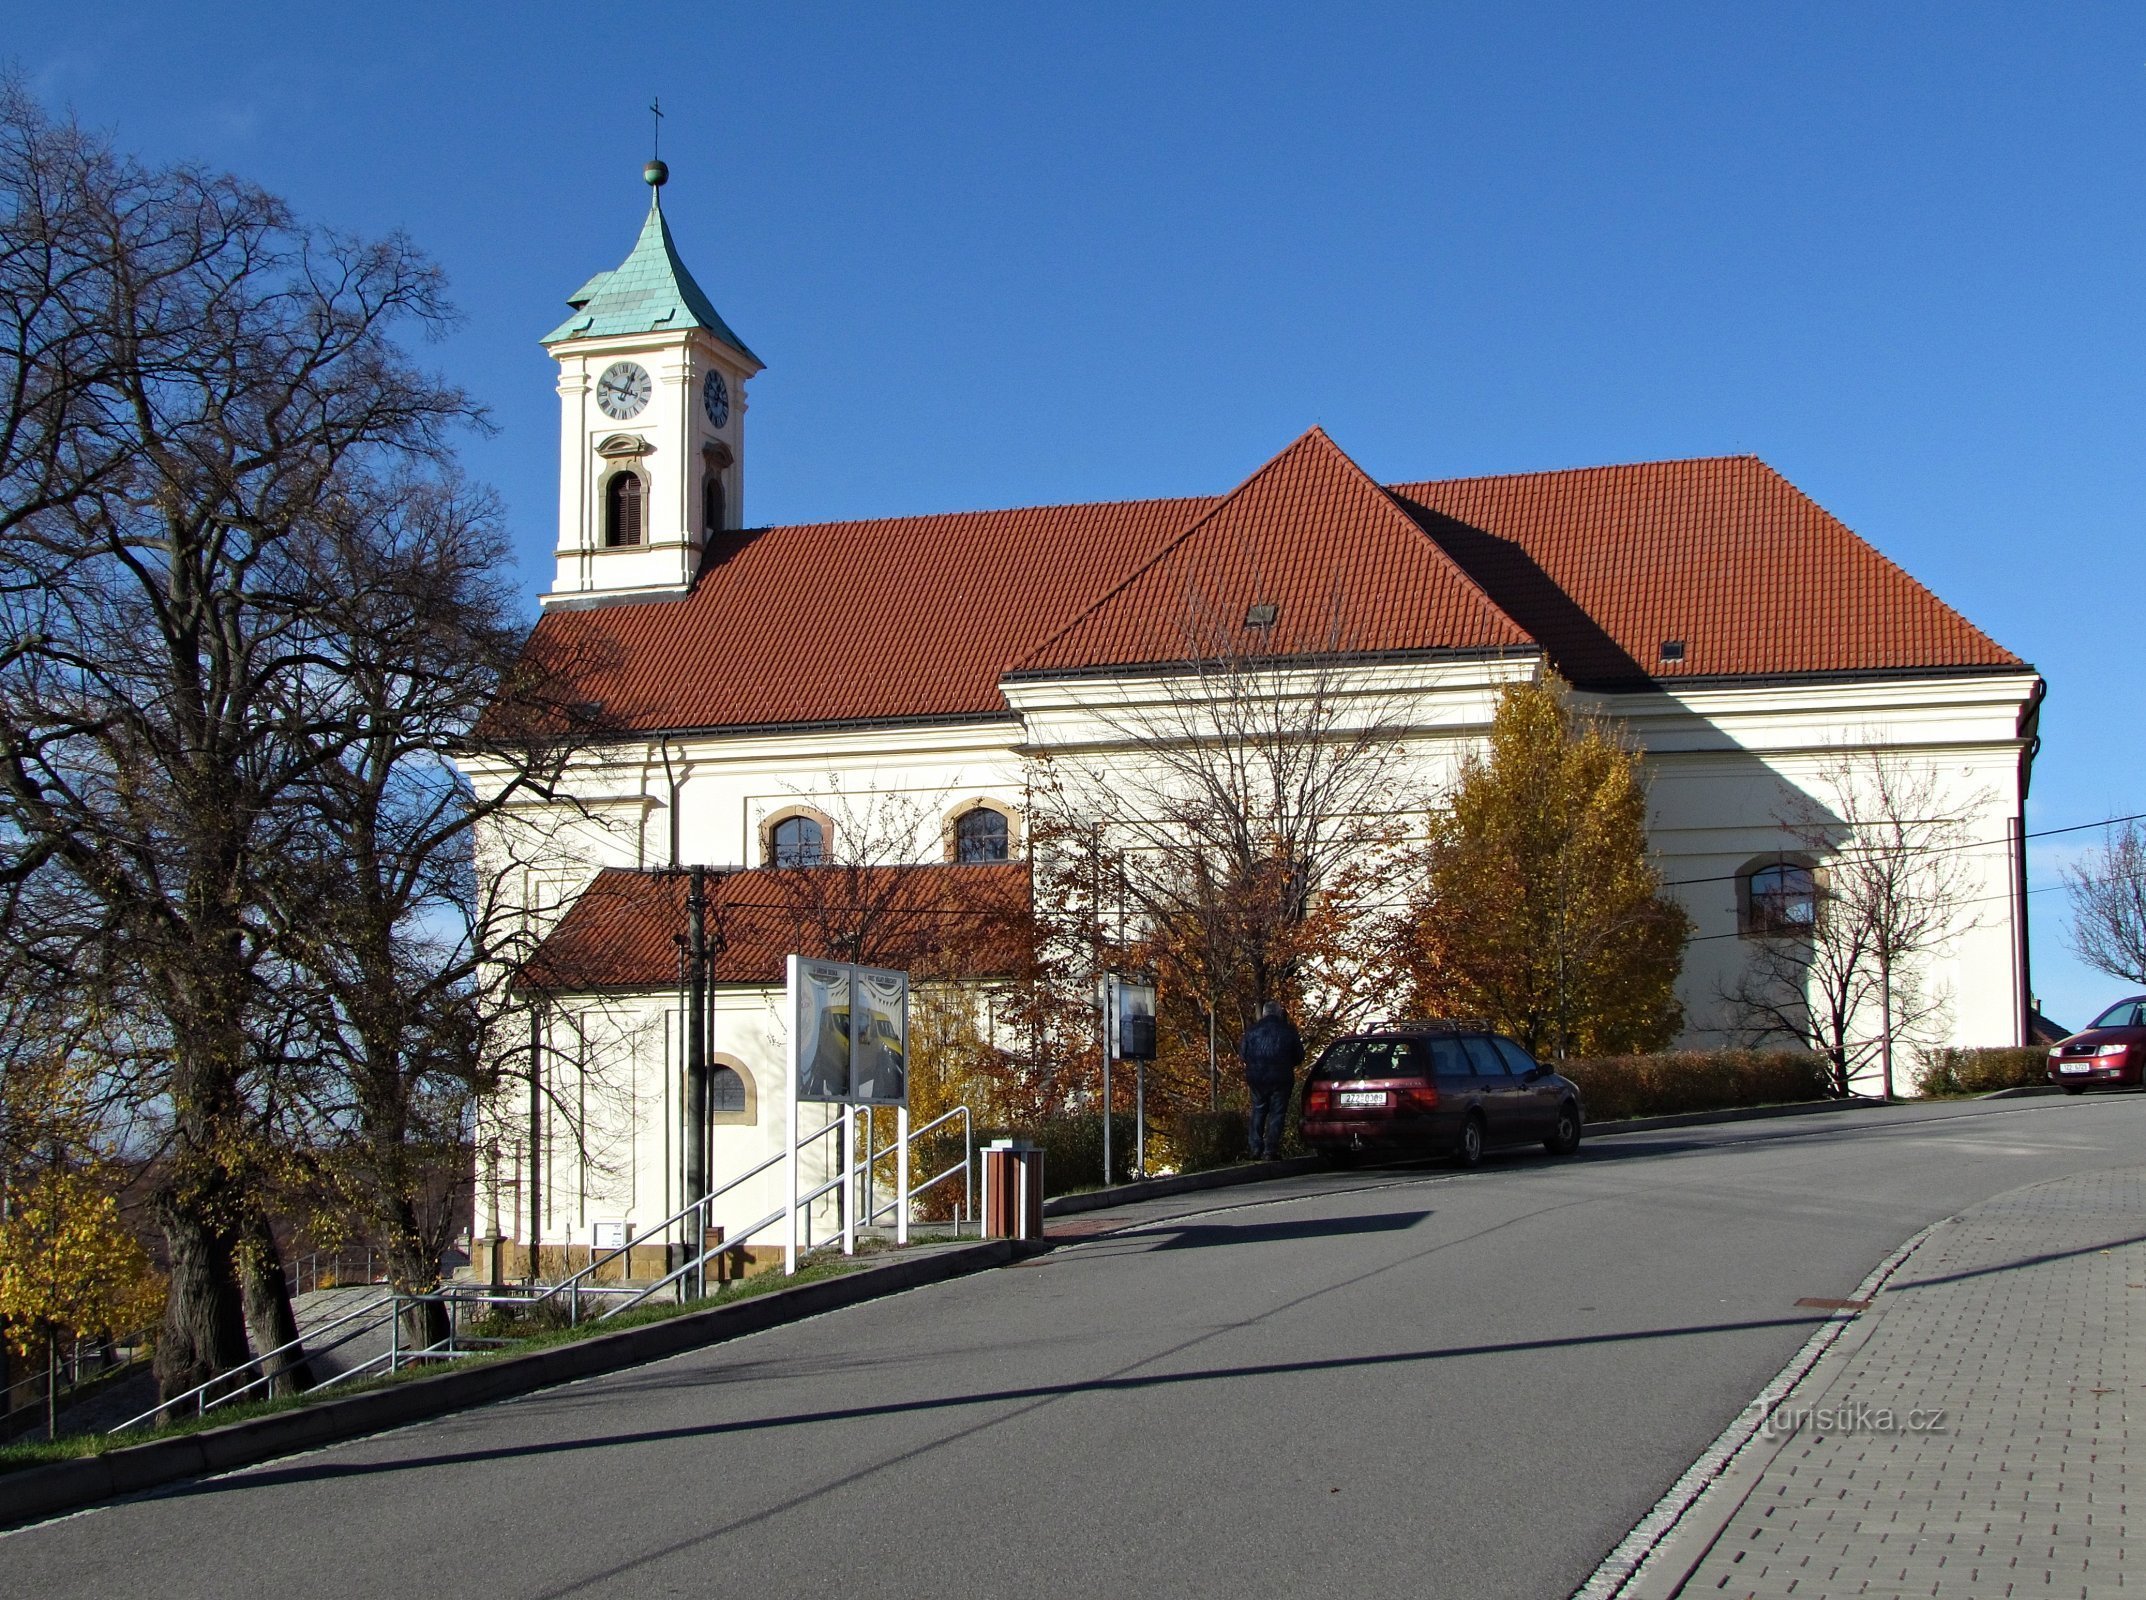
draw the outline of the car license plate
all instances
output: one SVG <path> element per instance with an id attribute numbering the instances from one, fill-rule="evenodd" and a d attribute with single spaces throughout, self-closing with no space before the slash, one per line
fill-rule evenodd
<path id="1" fill-rule="evenodd" d="M 2082 1061 L 2075 1062 L 2067 1061 L 2059 1064 L 2059 1074 L 2083 1074 L 2093 1070 L 2092 1062 Z"/>
<path id="2" fill-rule="evenodd" d="M 1338 1105 L 1349 1108 L 1382 1107 L 1386 1102 L 1386 1095 L 1384 1091 L 1342 1091 L 1338 1096 Z"/>

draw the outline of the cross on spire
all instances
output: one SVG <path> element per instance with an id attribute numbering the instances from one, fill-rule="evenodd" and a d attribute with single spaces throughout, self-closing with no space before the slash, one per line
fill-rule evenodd
<path id="1" fill-rule="evenodd" d="M 660 159 L 660 124 L 664 114 L 660 107 L 660 96 L 652 98 L 650 108 L 654 121 L 652 144 L 652 159 Z"/>

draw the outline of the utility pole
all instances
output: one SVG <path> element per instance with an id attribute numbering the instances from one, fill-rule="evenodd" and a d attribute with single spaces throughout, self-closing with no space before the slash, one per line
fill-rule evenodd
<path id="1" fill-rule="evenodd" d="M 681 1146 L 685 1164 L 685 1184 L 690 1204 L 708 1192 L 707 1151 L 707 1038 L 706 1033 L 708 986 L 708 873 L 705 865 L 691 867 L 688 880 L 688 997 L 686 1091 Z M 709 1217 L 701 1210 L 688 1242 L 689 1261 L 703 1254 Z M 703 1272 L 695 1269 L 684 1287 L 697 1299 L 703 1291 Z"/>
<path id="2" fill-rule="evenodd" d="M 530 1007 L 528 1135 L 525 1170 L 529 1219 L 527 1277 L 532 1284 L 539 1280 L 539 1247 L 543 1217 L 540 1174 L 541 1144 L 543 1021 L 542 1005 L 539 1001 Z"/>

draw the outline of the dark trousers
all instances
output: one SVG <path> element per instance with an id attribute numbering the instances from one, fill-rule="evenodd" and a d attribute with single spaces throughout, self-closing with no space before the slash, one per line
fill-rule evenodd
<path id="1" fill-rule="evenodd" d="M 1291 1097 L 1292 1084 L 1285 1082 L 1278 1084 L 1247 1084 L 1250 1097 L 1249 1140 L 1250 1153 L 1254 1158 L 1279 1156 L 1285 1117 Z"/>

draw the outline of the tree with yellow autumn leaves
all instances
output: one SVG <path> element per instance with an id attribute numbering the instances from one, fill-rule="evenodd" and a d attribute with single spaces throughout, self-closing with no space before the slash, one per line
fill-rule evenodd
<path id="1" fill-rule="evenodd" d="M 0 1325 L 9 1344 L 22 1356 L 42 1358 L 46 1368 L 47 1433 L 53 1434 L 56 1414 L 58 1355 L 60 1344 L 81 1338 L 116 1335 L 148 1327 L 162 1314 L 163 1287 L 137 1238 L 122 1220 L 109 1172 L 53 1164 L 7 1186 L 0 1203 Z"/>
<path id="2" fill-rule="evenodd" d="M 1421 1014 L 1484 1018 L 1539 1056 L 1553 1058 L 1648 1051 L 1666 1046 L 1682 1024 L 1675 986 L 1690 925 L 1684 910 L 1665 895 L 1648 853 L 1645 792 L 1638 755 L 1615 726 L 1580 709 L 1561 679 L 1506 687 L 1498 703 L 1486 751 L 1465 762 L 1447 804 L 1432 813 L 1423 877 L 1406 937 L 1412 1008 Z"/>

